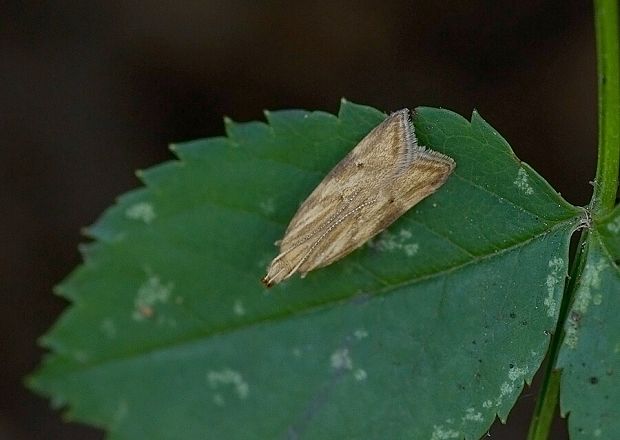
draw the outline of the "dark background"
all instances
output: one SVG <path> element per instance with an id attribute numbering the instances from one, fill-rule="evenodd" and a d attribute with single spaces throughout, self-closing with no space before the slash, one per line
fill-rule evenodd
<path id="1" fill-rule="evenodd" d="M 80 227 L 90 224 L 119 194 L 139 185 L 132 172 L 171 158 L 166 146 L 170 142 L 223 134 L 223 115 L 239 120 L 263 119 L 262 109 L 301 108 L 337 111 L 341 96 L 388 111 L 421 105 L 446 107 L 468 116 L 474 107 L 510 142 L 519 157 L 532 165 L 573 204 L 587 204 L 594 174 L 596 135 L 596 83 L 594 38 L 591 6 L 586 0 L 454 1 L 426 0 L 412 1 L 316 2 L 232 0 L 223 2 L 138 0 L 97 2 L 79 1 L 0 2 L 0 208 L 0 439 L 100 439 L 101 432 L 81 425 L 62 423 L 61 415 L 23 387 L 22 378 L 34 369 L 43 354 L 35 341 L 56 319 L 67 303 L 52 294 L 52 288 L 79 263 Z M 524 439 L 534 401 L 533 391 L 526 388 L 506 427 L 496 423 L 490 430 L 493 439 Z M 559 422 L 553 438 L 566 439 L 564 424 Z"/>

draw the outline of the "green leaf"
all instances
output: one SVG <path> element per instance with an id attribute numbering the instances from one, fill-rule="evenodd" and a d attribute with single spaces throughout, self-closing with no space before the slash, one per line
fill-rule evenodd
<path id="1" fill-rule="evenodd" d="M 564 414 L 569 413 L 569 429 L 572 439 L 620 439 L 620 389 L 618 385 L 620 373 L 620 323 L 618 316 L 620 305 L 620 205 L 589 233 L 586 259 L 565 328 L 565 337 L 558 361 L 558 367 L 563 369 L 561 384 L 561 407 Z"/>
<path id="2" fill-rule="evenodd" d="M 228 136 L 192 142 L 173 148 L 180 158 L 142 173 L 146 187 L 123 196 L 88 232 L 96 241 L 84 247 L 85 261 L 57 290 L 73 303 L 42 341 L 52 351 L 29 385 L 68 409 L 67 417 L 108 429 L 111 438 L 227 438 L 427 438 L 480 438 L 498 415 L 504 421 L 526 381 L 530 381 L 544 357 L 557 318 L 567 267 L 569 237 L 580 221 L 583 211 L 566 203 L 538 174 L 517 159 L 504 139 L 475 112 L 470 121 L 444 109 L 420 108 L 414 121 L 420 143 L 455 158 L 458 167 L 443 188 L 411 210 L 373 242 L 331 266 L 264 291 L 259 281 L 276 250 L 272 243 L 280 237 L 297 207 L 333 166 L 385 115 L 371 108 L 343 102 L 338 117 L 323 112 L 285 111 L 267 113 L 268 123 L 226 123 Z"/>

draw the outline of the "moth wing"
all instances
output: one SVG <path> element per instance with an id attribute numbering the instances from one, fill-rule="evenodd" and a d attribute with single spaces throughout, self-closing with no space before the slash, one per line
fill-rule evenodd
<path id="1" fill-rule="evenodd" d="M 289 224 L 281 244 L 294 243 L 322 232 L 336 218 L 352 206 L 354 201 L 359 199 L 359 193 L 378 193 L 393 176 L 395 172 L 408 166 L 417 145 L 409 117 L 409 109 L 403 109 L 389 116 L 362 139 L 326 176 L 302 204 Z"/>
<path id="2" fill-rule="evenodd" d="M 322 243 L 318 245 L 299 268 L 299 272 L 305 272 L 328 265 L 353 251 L 384 230 L 415 205 L 441 187 L 452 172 L 455 166 L 454 160 L 435 151 L 419 148 L 414 159 L 405 171 L 397 175 L 385 186 L 377 190 L 372 201 L 363 202 L 351 209 L 352 214 L 345 213 L 341 216 L 342 220 L 321 239 Z"/>
<path id="3" fill-rule="evenodd" d="M 411 123 L 409 110 L 405 108 L 393 113 L 366 135 L 341 163 L 347 160 L 354 163 L 359 171 L 367 176 L 375 179 L 379 176 L 386 176 L 391 174 L 396 170 L 401 170 L 407 167 L 413 158 L 414 150 L 418 148 L 413 125 Z"/>
<path id="4" fill-rule="evenodd" d="M 304 263 L 300 266 L 299 271 L 303 273 L 328 265 L 347 255 L 363 245 L 371 238 L 386 228 L 398 215 L 394 212 L 395 206 L 377 201 L 370 201 L 359 205 L 343 215 L 342 219 L 319 241 Z M 387 219 L 391 219 L 388 223 Z"/>
<path id="5" fill-rule="evenodd" d="M 280 250 L 283 252 L 293 245 L 298 245 L 315 237 L 321 235 L 338 216 L 342 212 L 346 209 L 347 204 L 343 199 L 338 189 L 338 185 L 333 182 L 323 182 L 302 204 L 288 226 L 283 238 L 280 243 Z"/>
<path id="6" fill-rule="evenodd" d="M 426 149 L 418 146 L 413 154 L 414 158 L 406 171 L 398 174 L 395 178 L 391 187 L 391 191 L 393 195 L 398 201 L 401 206 L 401 215 L 423 199 L 433 193 L 442 186 L 453 171 L 455 167 L 455 163 L 453 159 L 435 151 Z"/>

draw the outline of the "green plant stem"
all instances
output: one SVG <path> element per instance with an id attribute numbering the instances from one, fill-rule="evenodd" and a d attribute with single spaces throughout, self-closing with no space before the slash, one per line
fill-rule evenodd
<path id="1" fill-rule="evenodd" d="M 596 36 L 597 58 L 598 96 L 598 124 L 599 128 L 597 169 L 593 195 L 590 205 L 593 217 L 602 217 L 613 209 L 618 188 L 618 178 L 620 163 L 620 61 L 618 23 L 618 0 L 594 0 L 594 13 Z"/>

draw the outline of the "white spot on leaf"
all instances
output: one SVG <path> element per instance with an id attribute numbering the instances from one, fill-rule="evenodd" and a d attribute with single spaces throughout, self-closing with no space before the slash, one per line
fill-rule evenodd
<path id="1" fill-rule="evenodd" d="M 368 337 L 368 331 L 362 328 L 361 328 L 354 331 L 354 336 L 357 340 L 361 340 L 367 337 Z"/>
<path id="2" fill-rule="evenodd" d="M 419 245 L 415 243 L 411 243 L 413 244 L 407 244 L 403 246 L 403 249 L 405 253 L 408 257 L 411 257 L 418 253 L 419 247 Z"/>
<path id="3" fill-rule="evenodd" d="M 603 298 L 601 293 L 595 293 L 592 298 L 592 302 L 593 304 L 598 306 L 599 305 L 602 303 L 602 298 Z"/>
<path id="4" fill-rule="evenodd" d="M 528 371 L 526 367 L 518 367 L 516 365 L 509 369 L 508 373 L 508 377 L 509 381 L 503 382 L 500 387 L 500 393 L 495 401 L 495 406 L 500 406 L 504 399 L 512 395 L 517 387 L 522 385 L 524 378 Z"/>
<path id="5" fill-rule="evenodd" d="M 127 208 L 125 212 L 125 216 L 130 219 L 142 221 L 146 224 L 150 223 L 156 218 L 156 214 L 154 208 L 152 204 L 147 202 L 139 202 Z"/>
<path id="6" fill-rule="evenodd" d="M 533 195 L 534 191 L 529 182 L 529 178 L 527 172 L 522 168 L 520 168 L 517 174 L 515 181 L 513 183 L 516 187 L 527 195 Z"/>
<path id="7" fill-rule="evenodd" d="M 548 264 L 551 272 L 547 276 L 546 283 L 547 291 L 547 295 L 544 300 L 544 304 L 547 308 L 547 315 L 550 317 L 555 317 L 557 310 L 557 305 L 556 294 L 556 289 L 560 286 L 561 282 L 564 278 L 562 273 L 564 266 L 564 260 L 558 257 L 550 260 Z"/>
<path id="8" fill-rule="evenodd" d="M 245 308 L 241 300 L 236 300 L 233 307 L 233 311 L 236 316 L 243 316 L 247 313 L 246 312 Z"/>
<path id="9" fill-rule="evenodd" d="M 600 305 L 602 301 L 602 295 L 595 291 L 593 299 L 593 290 L 600 288 L 601 281 L 600 276 L 601 272 L 608 267 L 605 260 L 601 258 L 597 263 L 587 263 L 584 269 L 581 280 L 573 306 L 568 318 L 567 323 L 564 343 L 571 348 L 576 348 L 578 340 L 578 336 L 579 322 L 587 312 L 591 303 L 595 305 Z"/>
<path id="10" fill-rule="evenodd" d="M 139 287 L 134 303 L 134 311 L 132 315 L 133 319 L 137 321 L 141 321 L 153 317 L 154 313 L 154 307 L 158 304 L 162 304 L 167 302 L 174 287 L 173 283 L 163 284 L 158 276 L 154 275 L 150 275 L 148 279 Z"/>
<path id="11" fill-rule="evenodd" d="M 262 212 L 266 215 L 270 215 L 274 213 L 276 209 L 275 210 L 275 205 L 273 199 L 269 198 L 269 199 L 259 202 L 259 206 Z"/>
<path id="12" fill-rule="evenodd" d="M 514 390 L 514 384 L 509 383 L 507 382 L 503 382 L 500 387 L 500 393 L 495 402 L 495 406 L 500 406 L 505 397 L 511 395 Z"/>
<path id="13" fill-rule="evenodd" d="M 225 405 L 225 401 L 222 395 L 218 393 L 215 393 L 213 396 L 213 401 L 216 405 L 221 407 Z"/>
<path id="14" fill-rule="evenodd" d="M 483 418 L 482 413 L 478 412 L 476 412 L 475 408 L 471 407 L 467 409 L 465 414 L 462 418 L 462 421 L 467 422 L 465 421 L 483 422 Z"/>
<path id="15" fill-rule="evenodd" d="M 366 371 L 361 368 L 357 368 L 354 370 L 353 360 L 352 359 L 348 348 L 340 348 L 332 353 L 330 357 L 330 365 L 333 370 L 340 371 L 352 371 L 353 378 L 357 381 L 362 381 L 366 380 L 368 376 Z"/>
<path id="16" fill-rule="evenodd" d="M 526 374 L 528 369 L 524 368 L 515 366 L 509 370 L 509 372 L 508 376 L 511 381 L 516 381 L 523 378 Z"/>
<path id="17" fill-rule="evenodd" d="M 365 370 L 361 369 L 357 369 L 353 372 L 354 378 L 358 381 L 363 381 L 367 379 L 367 373 Z"/>
<path id="18" fill-rule="evenodd" d="M 413 234 L 409 231 L 405 229 L 401 229 L 398 234 L 392 233 L 389 231 L 385 231 L 379 235 L 378 239 L 369 242 L 369 246 L 378 250 L 387 252 L 402 251 L 409 257 L 412 257 L 418 253 L 419 249 L 419 244 L 415 243 L 410 243 L 407 241 L 412 238 Z"/>
<path id="19" fill-rule="evenodd" d="M 446 440 L 460 437 L 460 432 L 450 428 L 446 428 L 445 426 L 439 425 L 433 425 L 433 431 L 431 436 L 431 440 Z"/>
<path id="20" fill-rule="evenodd" d="M 240 373 L 231 369 L 224 369 L 219 371 L 209 371 L 207 374 L 208 381 L 211 388 L 216 389 L 222 386 L 233 386 L 235 392 L 240 399 L 246 399 L 249 393 L 249 386 Z"/>
<path id="21" fill-rule="evenodd" d="M 410 239 L 412 237 L 412 233 L 408 230 L 404 229 L 402 229 L 399 234 L 401 239 L 406 240 Z"/>
<path id="22" fill-rule="evenodd" d="M 352 370 L 353 366 L 353 363 L 347 348 L 337 349 L 334 353 L 333 352 L 330 358 L 330 364 L 333 369 L 340 370 Z"/>

